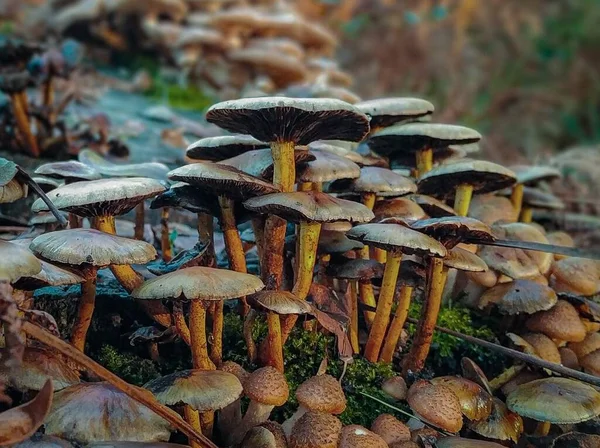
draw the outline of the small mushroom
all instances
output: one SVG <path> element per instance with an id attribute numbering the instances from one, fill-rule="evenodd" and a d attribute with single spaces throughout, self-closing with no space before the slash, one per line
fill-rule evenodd
<path id="1" fill-rule="evenodd" d="M 424 421 L 436 427 L 452 433 L 457 433 L 462 428 L 463 422 L 460 401 L 453 391 L 446 386 L 433 384 L 427 381 L 421 380 L 413 384 L 409 389 L 407 397 L 408 404 L 416 415 Z"/>
<path id="2" fill-rule="evenodd" d="M 338 418 L 332 415 L 312 412 L 307 412 L 297 421 L 292 430 L 291 436 L 289 438 L 289 448 L 338 448 L 341 436 L 342 424 Z"/>
<path id="3" fill-rule="evenodd" d="M 468 428 L 478 434 L 489 439 L 502 440 L 511 440 L 517 443 L 524 428 L 523 419 L 516 413 L 510 411 L 504 403 L 494 396 L 491 413 L 486 419 L 469 423 Z"/>
<path id="4" fill-rule="evenodd" d="M 488 418 L 492 411 L 492 396 L 486 392 L 483 388 L 476 383 L 464 378 L 456 376 L 443 376 L 430 379 L 432 384 L 445 386 L 452 390 L 458 397 L 463 415 L 471 421 L 480 421 Z"/>
<path id="5" fill-rule="evenodd" d="M 407 425 L 406 425 L 390 414 L 380 414 L 373 422 L 370 430 L 379 435 L 390 446 L 396 442 L 409 441 L 411 436 L 410 430 Z"/>

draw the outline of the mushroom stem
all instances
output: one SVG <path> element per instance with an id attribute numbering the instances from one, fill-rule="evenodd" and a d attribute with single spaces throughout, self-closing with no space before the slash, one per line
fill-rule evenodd
<path id="1" fill-rule="evenodd" d="M 247 410 L 242 419 L 241 423 L 235 431 L 231 435 L 228 445 L 235 445 L 241 442 L 246 433 L 252 428 L 267 421 L 274 407 L 275 406 L 260 403 L 254 400 L 251 400 Z"/>
<path id="2" fill-rule="evenodd" d="M 215 366 L 211 361 L 208 354 L 208 347 L 206 335 L 206 310 L 204 304 L 199 300 L 191 300 L 190 309 L 189 323 L 191 343 L 192 359 L 193 368 L 203 370 L 214 370 Z"/>
<path id="3" fill-rule="evenodd" d="M 405 284 L 400 287 L 400 289 L 398 302 L 394 317 L 388 331 L 386 339 L 379 358 L 379 361 L 388 363 L 392 362 L 393 355 L 395 352 L 402 330 L 407 318 L 413 290 L 413 287 Z"/>
<path id="4" fill-rule="evenodd" d="M 524 223 L 531 223 L 533 220 L 533 209 L 529 207 L 523 207 L 520 216 L 520 221 Z"/>
<path id="5" fill-rule="evenodd" d="M 307 192 L 312 191 L 313 189 L 313 183 L 311 182 L 303 182 L 298 185 L 298 191 Z"/>
<path id="6" fill-rule="evenodd" d="M 42 100 L 44 107 L 50 109 L 54 102 L 53 76 L 49 75 L 45 81 L 43 82 L 41 87 L 42 93 Z"/>
<path id="7" fill-rule="evenodd" d="M 418 175 L 421 176 L 431 170 L 433 166 L 433 151 L 431 147 L 426 149 L 422 150 L 416 152 L 416 163 Z"/>
<path id="8" fill-rule="evenodd" d="M 321 226 L 321 223 L 315 222 L 301 221 L 299 228 L 299 252 L 297 256 L 298 269 L 297 270 L 297 277 L 292 292 L 297 295 L 300 299 L 305 300 L 309 292 L 313 279 L 313 275 Z"/>
<path id="9" fill-rule="evenodd" d="M 447 274 L 447 270 L 444 266 L 442 258 L 433 257 L 429 265 L 429 280 L 426 299 L 423 305 L 420 318 L 413 341 L 409 355 L 403 367 L 403 371 L 405 375 L 409 371 L 415 373 L 421 371 L 424 366 L 427 356 L 429 352 L 441 304 L 442 295 L 446 280 Z"/>
<path id="10" fill-rule="evenodd" d="M 267 312 L 268 336 L 268 341 L 267 346 L 269 351 L 268 356 L 267 364 L 275 368 L 280 372 L 284 372 L 283 350 L 283 346 L 281 326 L 279 315 L 271 311 Z"/>
<path id="11" fill-rule="evenodd" d="M 222 363 L 223 351 L 223 333 L 224 311 L 224 306 L 223 301 L 218 301 L 214 306 L 212 317 L 212 343 L 211 347 L 210 358 L 215 365 L 219 367 Z"/>
<path id="12" fill-rule="evenodd" d="M 142 200 L 135 208 L 135 220 L 134 235 L 135 239 L 140 240 L 144 240 L 145 212 L 145 205 Z"/>
<path id="13" fill-rule="evenodd" d="M 374 295 L 373 287 L 370 281 L 359 281 L 359 289 L 361 302 L 371 308 L 376 308 L 376 301 Z M 363 314 L 366 322 L 369 327 L 371 326 L 375 317 L 375 312 L 371 311 L 365 310 Z"/>
<path id="14" fill-rule="evenodd" d="M 393 251 L 389 251 L 385 267 L 382 284 L 377 304 L 376 313 L 365 348 L 364 357 L 371 362 L 377 362 L 387 327 L 395 293 L 395 288 L 402 256 L 401 252 Z"/>
<path id="15" fill-rule="evenodd" d="M 550 430 L 551 424 L 550 422 L 546 421 L 538 423 L 534 432 L 534 436 L 541 437 L 547 436 Z"/>
<path id="16" fill-rule="evenodd" d="M 95 306 L 96 286 L 96 271 L 94 270 L 81 286 L 81 297 L 78 308 L 78 312 L 76 320 L 72 330 L 71 339 L 71 344 L 77 349 L 83 352 L 85 347 L 86 337 L 88 330 L 90 326 Z"/>
<path id="17" fill-rule="evenodd" d="M 473 192 L 473 186 L 469 184 L 462 184 L 457 187 L 455 195 L 454 208 L 458 216 L 466 216 L 468 212 Z"/>
<path id="18" fill-rule="evenodd" d="M 165 262 L 168 262 L 172 260 L 172 250 L 170 238 L 170 234 L 168 222 L 169 216 L 169 207 L 163 207 L 161 211 L 161 221 L 160 219 L 161 227 L 161 247 L 162 257 Z"/>
<path id="19" fill-rule="evenodd" d="M 521 214 L 522 203 L 524 190 L 524 185 L 520 183 L 514 186 L 512 190 L 510 199 L 514 209 L 517 217 Z"/>
<path id="20" fill-rule="evenodd" d="M 297 409 L 292 416 L 285 420 L 282 424 L 282 429 L 288 439 L 291 435 L 292 430 L 296 422 L 307 412 L 307 408 L 301 405 L 299 405 Z"/>
<path id="21" fill-rule="evenodd" d="M 323 182 L 313 182 L 312 189 L 312 191 L 318 192 L 322 192 L 323 190 Z"/>
<path id="22" fill-rule="evenodd" d="M 188 405 L 184 405 L 184 415 L 185 421 L 189 423 L 194 429 L 200 433 L 202 433 L 199 415 L 198 411 L 194 409 Z M 196 442 L 190 441 L 191 448 L 198 448 L 199 445 Z"/>
<path id="23" fill-rule="evenodd" d="M 374 248 L 374 256 L 375 260 L 381 263 L 385 263 L 386 261 L 387 255 L 386 251 L 380 248 Z"/>
<path id="24" fill-rule="evenodd" d="M 68 218 L 69 228 L 72 229 L 80 228 L 81 226 L 81 221 L 80 217 L 72 213 L 68 213 Z"/>
<path id="25" fill-rule="evenodd" d="M 138 273 L 129 265 L 112 265 L 110 268 L 112 272 L 121 285 L 130 293 L 142 284 L 144 280 L 142 276 Z M 138 300 L 137 302 L 151 318 L 161 325 L 168 328 L 172 325 L 172 321 L 171 316 L 167 308 L 159 301 L 152 301 Z M 95 220 L 95 226 L 97 230 L 110 234 L 116 234 L 115 229 L 115 221 L 113 216 L 98 216 Z"/>
<path id="26" fill-rule="evenodd" d="M 258 259 L 262 260 L 263 255 L 264 237 L 264 230 L 265 220 L 261 215 L 252 217 L 251 222 L 252 227 L 255 238 L 255 242 L 257 251 Z"/>
<path id="27" fill-rule="evenodd" d="M 212 215 L 205 213 L 198 213 L 197 229 L 198 233 L 198 239 L 202 247 L 203 246 L 207 246 L 206 257 L 204 265 L 210 267 L 215 265 L 214 240 L 214 236 L 213 219 Z"/>
<path id="28" fill-rule="evenodd" d="M 28 321 L 24 321 L 22 327 L 27 334 L 49 347 L 53 348 L 71 360 L 93 373 L 101 379 L 108 382 L 115 387 L 128 396 L 147 407 L 166 420 L 176 428 L 191 439 L 197 441 L 203 448 L 217 448 L 217 446 L 183 420 L 175 411 L 159 403 L 156 399 L 149 391 L 132 385 L 126 382 L 69 344 L 40 327 Z"/>
<path id="29" fill-rule="evenodd" d="M 361 200 L 364 205 L 371 210 L 372 210 L 376 201 L 376 193 L 362 193 Z M 369 247 L 366 245 L 364 245 L 363 248 L 358 251 L 360 258 L 365 259 L 370 259 Z"/>
<path id="30" fill-rule="evenodd" d="M 252 365 L 256 359 L 256 344 L 253 338 L 252 331 L 253 331 L 254 323 L 257 317 L 257 314 L 255 310 L 251 309 L 249 313 L 245 317 L 243 325 L 243 336 L 246 344 L 247 350 L 248 360 Z"/>
<path id="31" fill-rule="evenodd" d="M 358 337 L 358 280 L 350 280 L 349 283 L 350 303 L 352 307 L 350 317 L 350 326 L 349 331 L 350 341 L 354 354 L 358 354 L 360 351 L 360 347 Z"/>
<path id="32" fill-rule="evenodd" d="M 189 327 L 188 327 L 183 314 L 182 304 L 176 301 L 173 305 L 173 318 L 175 325 L 176 330 L 178 334 L 185 343 L 189 346 L 191 346 L 191 339 Z"/>
<path id="33" fill-rule="evenodd" d="M 37 141 L 31 130 L 30 122 L 27 113 L 27 102 L 26 95 L 22 95 L 18 93 L 11 94 L 11 100 L 14 116 L 17 126 L 17 128 L 22 137 L 25 141 L 27 148 L 33 157 L 39 157 L 40 153 Z"/>
<path id="34" fill-rule="evenodd" d="M 523 364 L 515 364 L 488 382 L 490 388 L 494 391 L 500 388 L 517 376 L 526 366 Z"/>

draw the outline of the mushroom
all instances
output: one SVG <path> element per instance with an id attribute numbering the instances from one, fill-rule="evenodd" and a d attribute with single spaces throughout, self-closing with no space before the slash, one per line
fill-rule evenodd
<path id="1" fill-rule="evenodd" d="M 600 290 L 600 269 L 597 261 L 588 259 L 572 257 L 569 257 L 558 261 L 552 264 L 550 282 L 553 288 L 558 292 L 565 292 L 585 296 L 593 295 Z"/>
<path id="2" fill-rule="evenodd" d="M 240 424 L 242 417 L 241 401 L 242 395 L 240 398 L 223 408 L 220 412 L 218 420 L 218 431 L 222 438 L 225 438 L 227 434 L 235 429 Z M 231 361 L 225 361 L 220 367 L 219 369 L 224 372 L 230 373 L 236 376 L 241 384 L 244 385 L 250 374 L 238 363 Z"/>
<path id="3" fill-rule="evenodd" d="M 375 317 L 371 328 L 364 355 L 367 360 L 374 362 L 378 360 L 390 315 L 402 254 L 430 255 L 435 260 L 446 255 L 446 249 L 437 241 L 420 233 L 396 224 L 364 224 L 353 228 L 346 234 L 349 238 L 358 240 L 364 243 L 379 247 L 387 251 L 387 259 Z M 434 260 L 431 265 L 437 264 Z M 440 260 L 440 273 L 442 265 Z"/>
<path id="4" fill-rule="evenodd" d="M 339 448 L 388 448 L 388 445 L 384 439 L 377 434 L 359 425 L 347 425 L 342 430 L 339 444 Z"/>
<path id="5" fill-rule="evenodd" d="M 444 437 L 436 441 L 436 448 L 501 448 L 504 446 L 497 443 L 486 441 L 463 438 L 464 437 Z"/>
<path id="6" fill-rule="evenodd" d="M 509 222 L 514 222 L 518 220 L 518 215 L 509 199 L 501 196 L 496 196 L 491 194 L 473 196 L 469 209 L 468 216 L 481 221 L 490 226 L 498 221 Z"/>
<path id="7" fill-rule="evenodd" d="M 382 386 L 382 390 L 383 392 L 397 401 L 405 400 L 407 395 L 407 391 L 408 389 L 405 380 L 400 376 L 393 376 L 383 381 Z"/>
<path id="8" fill-rule="evenodd" d="M 299 385 L 295 393 L 299 405 L 295 413 L 283 423 L 283 429 L 287 437 L 290 437 L 293 428 L 300 418 L 308 412 L 313 412 L 336 415 L 341 414 L 346 408 L 346 398 L 339 382 L 334 377 L 324 374 L 311 377 Z"/>
<path id="9" fill-rule="evenodd" d="M 457 433 L 462 428 L 463 422 L 460 401 L 454 392 L 444 385 L 434 384 L 424 380 L 419 380 L 412 385 L 408 391 L 407 400 L 410 407 L 420 419 L 436 427 L 452 433 Z"/>
<path id="10" fill-rule="evenodd" d="M 424 121 L 430 117 L 434 111 L 434 105 L 424 99 L 405 97 L 399 97 L 395 98 L 384 98 L 365 101 L 355 104 L 357 108 L 370 117 L 371 135 L 381 129 L 400 123 L 404 123 L 412 121 Z"/>
<path id="11" fill-rule="evenodd" d="M 340 440 L 342 428 L 342 424 L 339 419 L 332 415 L 312 412 L 307 412 L 297 421 L 292 430 L 291 436 L 289 438 L 289 448 L 338 448 Z"/>
<path id="12" fill-rule="evenodd" d="M 517 175 L 517 182 L 512 188 L 510 199 L 517 216 L 521 214 L 524 190 L 525 185 L 534 186 L 541 182 L 553 180 L 560 177 L 561 175 L 560 171 L 555 168 L 547 166 L 514 165 L 509 168 Z"/>
<path id="13" fill-rule="evenodd" d="M 95 230 L 79 229 L 72 229 L 48 233 L 37 237 L 31 242 L 30 249 L 41 258 L 64 265 L 76 267 L 81 271 L 85 281 L 81 287 L 81 299 L 78 310 L 78 315 L 72 331 L 71 342 L 80 351 L 84 350 L 86 337 L 91 321 L 95 305 L 96 287 L 96 275 L 99 268 L 111 266 L 128 266 L 132 264 L 143 263 L 153 260 L 156 256 L 156 252 L 152 246 L 147 243 L 120 237 Z"/>
<path id="14" fill-rule="evenodd" d="M 323 182 L 329 182 L 341 179 L 349 179 L 358 178 L 361 174 L 360 167 L 349 159 L 326 151 L 313 150 L 312 153 L 316 160 L 309 161 L 298 177 L 300 184 L 298 189 L 301 191 L 308 191 L 313 190 L 318 191 L 322 191 L 323 187 Z"/>
<path id="15" fill-rule="evenodd" d="M 572 342 L 567 345 L 570 349 L 574 351 L 579 361 L 589 354 L 599 349 L 600 349 L 600 333 L 588 333 L 585 337 L 581 342 Z"/>
<path id="16" fill-rule="evenodd" d="M 410 429 L 406 425 L 390 414 L 380 414 L 373 422 L 371 426 L 371 431 L 380 436 L 390 446 L 398 442 L 409 441 L 411 437 Z"/>
<path id="17" fill-rule="evenodd" d="M 486 392 L 483 388 L 476 383 L 464 378 L 456 376 L 444 376 L 432 378 L 430 381 L 433 385 L 442 385 L 447 387 L 455 393 L 459 400 L 463 415 L 471 421 L 480 421 L 488 418 L 492 411 L 492 396 Z"/>
<path id="18" fill-rule="evenodd" d="M 468 428 L 478 434 L 488 439 L 503 440 L 511 440 L 517 443 L 524 428 L 523 420 L 518 414 L 510 411 L 504 403 L 500 399 L 493 397 L 491 413 L 487 418 L 477 421 L 472 421 L 468 423 Z"/>
<path id="19" fill-rule="evenodd" d="M 565 300 L 558 300 L 554 306 L 548 310 L 540 311 L 530 316 L 525 323 L 528 330 L 542 333 L 551 338 L 558 341 L 577 342 L 583 341 L 586 336 L 586 331 L 584 326 L 575 307 Z"/>
<path id="20" fill-rule="evenodd" d="M 530 280 L 522 279 L 518 279 L 513 281 L 505 283 L 500 283 L 485 291 L 479 300 L 478 308 L 484 308 L 491 304 L 496 305 L 501 313 L 511 315 L 524 313 L 531 314 L 550 309 L 557 303 L 557 296 L 553 289 Z"/>
<path id="21" fill-rule="evenodd" d="M 109 440 L 120 441 L 133 441 L 146 442 L 167 441 L 170 436 L 171 429 L 168 422 L 147 408 L 106 382 L 82 383 L 73 385 L 55 393 L 51 410 L 44 422 L 46 434 L 53 435 L 82 443 L 91 443 Z"/>
<path id="22" fill-rule="evenodd" d="M 423 209 L 430 217 L 435 218 L 451 216 L 456 216 L 456 212 L 454 209 L 443 202 L 431 196 L 426 195 L 422 194 L 412 194 L 407 196 L 407 198 L 413 201 Z"/>
<path id="23" fill-rule="evenodd" d="M 220 136 L 203 138 L 189 145 L 186 151 L 186 157 L 193 160 L 221 161 L 239 156 L 247 152 L 270 147 L 269 144 L 261 142 L 250 135 L 226 135 Z"/>
<path id="24" fill-rule="evenodd" d="M 520 217 L 520 221 L 526 223 L 531 223 L 532 221 L 534 209 L 543 210 L 562 210 L 566 207 L 561 199 L 550 193 L 541 190 L 528 187 L 524 187 L 522 202 L 522 209 Z"/>

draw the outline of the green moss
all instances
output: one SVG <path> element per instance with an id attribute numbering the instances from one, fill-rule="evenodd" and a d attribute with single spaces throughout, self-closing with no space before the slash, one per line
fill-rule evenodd
<path id="1" fill-rule="evenodd" d="M 140 386 L 160 375 L 154 363 L 150 360 L 141 357 L 129 352 L 120 352 L 115 347 L 108 345 L 103 345 L 95 356 L 97 362 L 126 381 L 136 385 Z"/>
<path id="2" fill-rule="evenodd" d="M 152 88 L 145 94 L 149 97 L 158 101 L 166 101 L 169 106 L 185 110 L 201 111 L 206 109 L 215 102 L 215 99 L 208 96 L 200 89 L 192 85 L 180 85 L 166 82 L 159 77 L 155 77 L 153 81 Z"/>

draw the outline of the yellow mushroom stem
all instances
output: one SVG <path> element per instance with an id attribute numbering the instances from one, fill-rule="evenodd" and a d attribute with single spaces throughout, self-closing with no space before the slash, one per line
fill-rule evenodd
<path id="1" fill-rule="evenodd" d="M 300 182 L 298 186 L 298 191 L 304 192 L 308 192 L 313 190 L 313 183 L 311 182 Z"/>
<path id="2" fill-rule="evenodd" d="M 518 217 L 521 212 L 524 189 L 524 185 L 520 183 L 514 186 L 512 190 L 510 199 L 516 215 Z"/>
<path id="3" fill-rule="evenodd" d="M 251 309 L 249 313 L 245 317 L 243 325 L 243 337 L 246 344 L 247 350 L 248 360 L 251 364 L 255 363 L 257 351 L 256 350 L 256 344 L 253 338 L 253 332 L 254 324 L 257 318 L 257 314 L 256 310 Z"/>
<path id="4" fill-rule="evenodd" d="M 469 184 L 461 184 L 456 189 L 454 205 L 454 209 L 458 216 L 467 216 L 473 192 L 473 186 Z"/>
<path id="5" fill-rule="evenodd" d="M 371 308 L 375 308 L 377 303 L 375 299 L 373 287 L 370 281 L 360 281 L 359 284 L 360 299 L 363 304 Z M 371 311 L 365 310 L 363 314 L 367 325 L 370 328 L 375 317 L 375 312 Z"/>
<path id="6" fill-rule="evenodd" d="M 115 277 L 124 288 L 130 293 L 142 284 L 144 280 L 142 276 L 138 273 L 129 265 L 112 265 L 110 268 Z M 142 300 L 135 301 L 140 305 L 149 316 L 161 325 L 167 328 L 172 325 L 171 315 L 169 311 L 160 301 Z M 94 219 L 94 224 L 97 230 L 111 234 L 116 234 L 115 227 L 115 219 L 111 216 L 99 216 Z"/>
<path id="7" fill-rule="evenodd" d="M 279 315 L 271 311 L 270 310 L 267 314 L 268 335 L 267 346 L 269 351 L 267 355 L 267 364 L 275 368 L 280 372 L 284 372 L 283 350 L 281 326 Z"/>
<path id="8" fill-rule="evenodd" d="M 188 405 L 184 405 L 184 417 L 185 421 L 189 423 L 194 429 L 200 433 L 202 432 L 200 421 L 199 412 Z M 190 441 L 191 448 L 197 448 L 201 445 L 194 441 Z"/>
<path id="9" fill-rule="evenodd" d="M 134 235 L 135 239 L 140 240 L 144 240 L 145 212 L 145 205 L 142 200 L 135 208 L 135 220 Z"/>
<path id="10" fill-rule="evenodd" d="M 283 270 L 283 253 L 286 228 L 286 221 L 276 216 L 269 216 L 266 221 L 264 233 L 269 236 L 265 240 L 265 244 L 263 252 L 263 258 L 261 261 L 261 273 L 264 282 L 268 289 L 276 289 L 280 287 Z M 294 154 L 295 144 L 292 142 L 271 142 L 271 152 L 274 164 L 273 184 L 283 192 L 292 192 L 295 181 L 295 161 Z"/>
<path id="11" fill-rule="evenodd" d="M 432 148 L 427 148 L 429 149 L 420 150 L 416 152 L 416 164 L 418 176 L 421 176 L 428 172 L 432 170 L 433 164 L 433 152 Z"/>
<path id="12" fill-rule="evenodd" d="M 206 334 L 206 306 L 201 300 L 192 300 L 190 304 L 189 317 L 189 323 L 192 357 L 192 364 L 194 369 L 207 370 L 214 370 L 215 366 L 210 359 L 208 353 L 208 344 Z"/>
<path id="13" fill-rule="evenodd" d="M 549 431 L 550 431 L 551 423 L 547 421 L 543 421 L 545 422 L 540 422 L 538 423 L 534 432 L 534 436 L 540 437 L 544 437 L 548 435 Z"/>
<path id="14" fill-rule="evenodd" d="M 39 157 L 40 153 L 38 144 L 36 139 L 32 132 L 30 122 L 27 113 L 27 98 L 25 94 L 15 93 L 11 95 L 11 100 L 14 116 L 18 130 L 26 145 L 30 153 L 34 157 Z"/>
<path id="15" fill-rule="evenodd" d="M 262 260 L 263 249 L 264 245 L 264 230 L 265 220 L 263 216 L 259 215 L 252 217 L 251 223 L 254 235 L 258 258 L 260 260 Z"/>
<path id="16" fill-rule="evenodd" d="M 441 304 L 443 290 L 446 282 L 447 274 L 447 270 L 444 266 L 442 258 L 432 257 L 429 266 L 429 272 L 426 298 L 422 309 L 420 318 L 413 341 L 409 355 L 403 366 L 403 371 L 405 375 L 409 370 L 414 373 L 419 372 L 423 369 L 427 356 L 429 352 Z"/>
<path id="17" fill-rule="evenodd" d="M 313 191 L 318 192 L 322 192 L 323 190 L 323 182 L 313 182 L 312 189 Z"/>
<path id="18" fill-rule="evenodd" d="M 358 336 L 358 281 L 354 279 L 349 281 L 350 304 L 352 308 L 350 311 L 350 324 L 349 331 L 350 341 L 354 354 L 358 354 L 360 352 L 360 348 Z"/>
<path id="19" fill-rule="evenodd" d="M 101 379 L 106 381 L 131 398 L 147 407 L 166 420 L 175 428 L 183 433 L 189 438 L 199 443 L 202 448 L 217 448 L 217 446 L 206 437 L 201 434 L 185 421 L 173 410 L 159 403 L 154 396 L 145 389 L 137 387 L 126 382 L 69 344 L 37 325 L 24 320 L 22 327 L 25 332 L 45 345 L 56 350 L 70 360 L 81 366 Z"/>
<path id="20" fill-rule="evenodd" d="M 489 386 L 493 392 L 494 391 L 499 389 L 518 375 L 526 366 L 525 364 L 515 364 L 491 380 L 489 382 Z"/>
<path id="21" fill-rule="evenodd" d="M 398 251 L 389 251 L 385 268 L 374 320 L 369 335 L 365 349 L 364 355 L 367 360 L 371 362 L 377 362 L 391 313 L 392 305 L 395 293 L 395 288 L 401 261 L 403 255 Z"/>
<path id="22" fill-rule="evenodd" d="M 184 342 L 189 346 L 191 345 L 191 340 L 190 331 L 183 314 L 183 308 L 181 302 L 174 302 L 173 307 L 173 318 L 175 326 L 177 333 Z"/>
<path id="23" fill-rule="evenodd" d="M 161 211 L 161 221 L 160 219 L 161 227 L 161 247 L 162 257 L 165 262 L 168 262 L 172 260 L 172 250 L 170 238 L 170 234 L 168 222 L 169 216 L 169 207 L 163 207 Z"/>
<path id="24" fill-rule="evenodd" d="M 380 362 L 391 363 L 405 323 L 408 316 L 409 308 L 413 291 L 413 287 L 405 284 L 401 286 L 399 296 L 398 302 L 394 317 L 390 325 L 381 353 L 379 359 Z"/>
<path id="25" fill-rule="evenodd" d="M 224 304 L 222 300 L 212 305 L 214 306 L 212 316 L 212 342 L 210 354 L 211 361 L 217 366 L 222 365 L 223 349 L 223 335 L 224 313 Z"/>
<path id="26" fill-rule="evenodd" d="M 216 260 L 214 249 L 214 231 L 213 216 L 206 213 L 197 213 L 197 222 L 198 240 L 201 246 L 206 246 L 207 248 L 204 258 L 204 266 L 212 267 L 215 266 Z"/>
<path id="27" fill-rule="evenodd" d="M 533 220 L 533 209 L 529 207 L 523 207 L 520 216 L 520 221 L 524 223 L 531 223 Z"/>
<path id="28" fill-rule="evenodd" d="M 387 254 L 386 251 L 380 248 L 374 248 L 374 256 L 375 260 L 381 263 L 385 263 L 387 258 Z"/>
<path id="29" fill-rule="evenodd" d="M 361 196 L 361 201 L 368 209 L 372 210 L 375 204 L 376 200 L 376 194 L 370 192 L 368 193 L 363 193 Z M 363 248 L 358 251 L 358 255 L 363 259 L 370 259 L 369 247 L 366 245 L 364 245 Z"/>
<path id="30" fill-rule="evenodd" d="M 81 284 L 81 298 L 79 302 L 76 320 L 71 333 L 71 344 L 77 349 L 83 352 L 85 347 L 87 333 L 90 326 L 95 306 L 96 288 L 96 283 L 97 279 L 96 274 L 96 269 L 91 269 L 84 283 Z"/>

